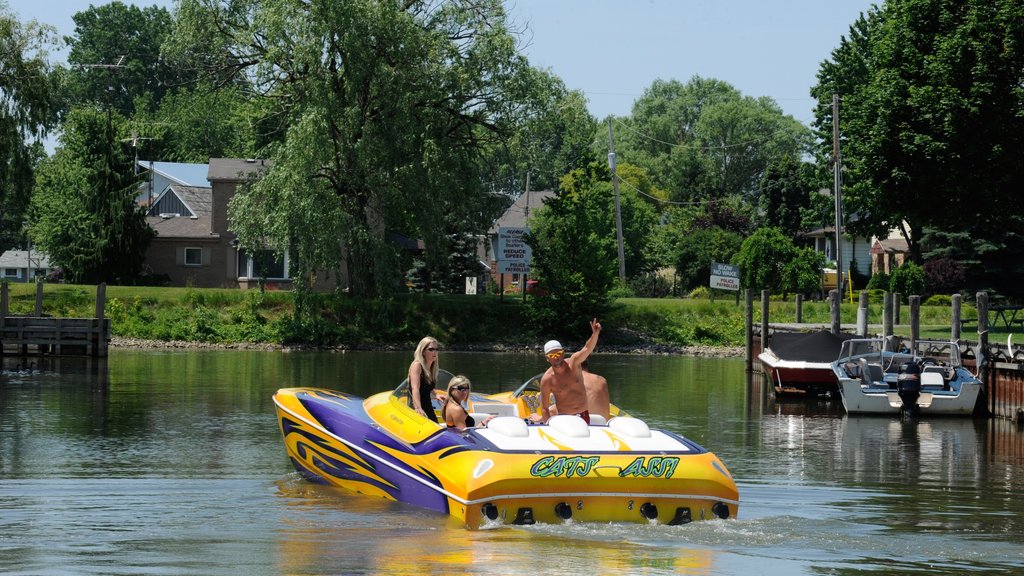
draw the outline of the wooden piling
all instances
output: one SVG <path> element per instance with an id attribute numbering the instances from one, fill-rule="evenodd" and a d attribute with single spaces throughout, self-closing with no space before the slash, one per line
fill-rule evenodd
<path id="1" fill-rule="evenodd" d="M 841 310 L 840 306 L 841 302 L 841 297 L 839 292 L 837 289 L 829 290 L 829 303 L 831 322 L 831 334 L 838 336 L 841 332 Z"/>
<path id="2" fill-rule="evenodd" d="M 769 336 L 769 320 L 770 298 L 770 291 L 766 289 L 761 291 L 761 310 L 760 329 L 761 341 L 760 350 L 762 351 L 768 346 Z"/>
<path id="3" fill-rule="evenodd" d="M 989 377 L 989 361 L 987 357 L 989 353 L 988 340 L 988 293 L 980 290 L 976 295 L 976 304 L 978 316 L 978 352 L 976 356 L 978 378 L 983 382 L 990 405 L 989 412 L 995 413 L 995 396 L 992 384 Z"/>
<path id="4" fill-rule="evenodd" d="M 795 321 L 798 325 L 802 323 L 802 309 L 803 299 L 802 294 L 797 294 L 795 297 Z"/>
<path id="5" fill-rule="evenodd" d="M 859 294 L 859 302 L 857 314 L 857 334 L 862 337 L 867 337 L 869 295 L 867 291 L 861 291 Z"/>
<path id="6" fill-rule="evenodd" d="M 898 325 L 902 324 L 901 317 L 901 308 L 902 294 L 897 292 L 893 294 L 892 304 L 893 308 L 893 318 L 894 324 L 898 326 Z"/>
<path id="7" fill-rule="evenodd" d="M 745 348 L 745 353 L 746 369 L 748 373 L 752 372 L 753 362 L 753 290 L 748 288 L 745 291 L 745 331 L 746 335 Z"/>
<path id="8" fill-rule="evenodd" d="M 920 301 L 921 297 L 917 295 L 913 295 L 909 297 L 910 315 L 911 343 L 911 349 L 916 349 L 916 344 L 920 337 Z"/>
<path id="9" fill-rule="evenodd" d="M 894 334 L 893 312 L 892 303 L 892 295 L 890 292 L 886 291 L 883 298 L 883 338 L 888 338 Z"/>
<path id="10" fill-rule="evenodd" d="M 952 311 L 951 328 L 951 340 L 956 341 L 960 340 L 961 336 L 961 296 L 959 293 L 952 295 L 951 302 Z"/>

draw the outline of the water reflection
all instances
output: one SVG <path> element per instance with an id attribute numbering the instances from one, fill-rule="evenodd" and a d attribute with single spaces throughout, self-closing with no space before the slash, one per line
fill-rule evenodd
<path id="1" fill-rule="evenodd" d="M 365 396 L 397 385 L 408 363 L 409 352 L 279 353 L 248 351 L 114 351 L 104 370 L 40 364 L 26 374 L 5 362 L 0 377 L 0 572 L 18 574 L 337 574 L 341 573 L 480 574 L 789 574 L 1024 573 L 1024 498 L 1024 433 L 1010 422 L 925 418 L 910 424 L 896 418 L 846 417 L 837 402 L 779 403 L 747 386 L 742 360 L 597 355 L 591 364 L 610 381 L 612 400 L 653 425 L 687 435 L 717 452 L 740 483 L 740 518 L 673 527 L 570 524 L 468 531 L 440 513 L 303 482 L 287 462 L 270 397 L 279 386 L 315 385 Z M 539 354 L 444 353 L 444 368 L 469 375 L 479 391 L 509 390 L 544 368 Z"/>

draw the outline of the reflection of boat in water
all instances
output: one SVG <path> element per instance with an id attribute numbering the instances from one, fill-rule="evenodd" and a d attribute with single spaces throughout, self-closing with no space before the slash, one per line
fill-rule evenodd
<path id="1" fill-rule="evenodd" d="M 861 482 L 875 482 L 894 477 L 928 478 L 931 486 L 940 489 L 957 485 L 977 476 L 974 471 L 983 465 L 983 451 L 981 443 L 986 434 L 986 421 L 960 418 L 943 418 L 914 421 L 877 417 L 848 417 L 842 419 L 837 458 L 855 465 L 842 475 Z"/>
<path id="2" fill-rule="evenodd" d="M 771 334 L 767 344 L 759 356 L 764 371 L 772 383 L 776 396 L 818 396 L 837 391 L 836 378 L 831 365 L 838 357 L 843 342 L 855 336 L 847 334 L 834 335 L 829 331 L 801 332 L 788 332 L 778 331 Z"/>
<path id="3" fill-rule="evenodd" d="M 691 440 L 666 431 L 651 429 L 640 419 L 622 416 L 589 425 L 576 416 L 555 416 L 545 425 L 528 425 L 525 419 L 540 406 L 535 377 L 511 394 L 471 395 L 469 409 L 478 421 L 488 413 L 499 414 L 485 426 L 456 433 L 415 413 L 409 406 L 406 381 L 393 391 L 375 394 L 366 399 L 322 389 L 292 388 L 279 390 L 274 398 L 287 452 L 296 469 L 308 479 L 448 513 L 474 528 L 490 522 L 521 524 L 564 521 L 685 523 L 696 520 L 736 516 L 739 491 L 724 464 L 713 454 Z M 442 374 L 441 388 L 452 375 Z"/>
<path id="4" fill-rule="evenodd" d="M 844 406 L 848 413 L 948 415 L 973 415 L 982 383 L 962 365 L 959 344 L 953 341 L 917 340 L 910 349 L 901 345 L 891 346 L 892 339 L 851 339 L 843 343 L 842 352 L 832 366 L 838 382 Z"/>

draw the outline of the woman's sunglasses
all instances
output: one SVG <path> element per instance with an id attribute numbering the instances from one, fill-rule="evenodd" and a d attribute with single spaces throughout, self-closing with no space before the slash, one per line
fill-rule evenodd
<path id="1" fill-rule="evenodd" d="M 461 386 L 456 386 L 452 388 L 454 390 L 463 391 L 467 391 L 471 388 L 470 387 L 465 385 L 459 385 Z"/>
<path id="2" fill-rule="evenodd" d="M 429 347 L 425 349 L 428 351 L 435 352 L 439 349 L 435 347 Z"/>

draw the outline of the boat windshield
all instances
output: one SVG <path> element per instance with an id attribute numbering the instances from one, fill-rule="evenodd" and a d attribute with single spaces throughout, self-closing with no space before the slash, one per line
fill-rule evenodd
<path id="1" fill-rule="evenodd" d="M 935 363 L 942 364 L 948 366 L 961 366 L 961 361 L 960 348 L 958 343 L 950 341 L 919 340 L 915 344 L 913 353 L 916 358 L 935 361 Z"/>

